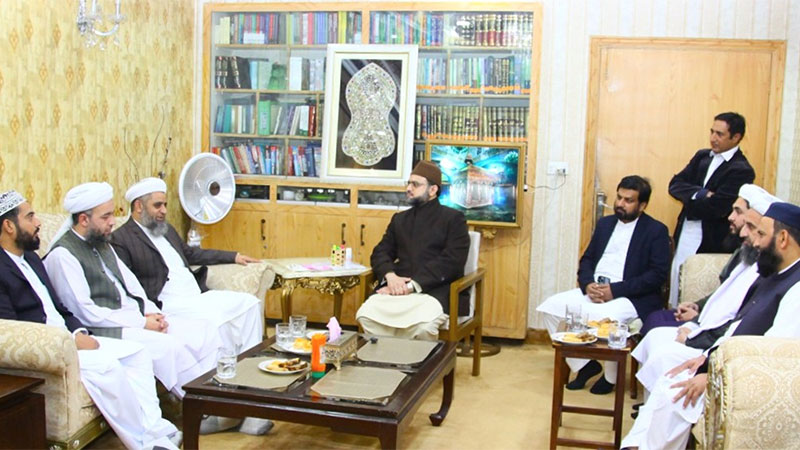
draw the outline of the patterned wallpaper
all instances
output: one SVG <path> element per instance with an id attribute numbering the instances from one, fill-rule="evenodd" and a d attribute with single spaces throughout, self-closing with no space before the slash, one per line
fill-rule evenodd
<path id="1" fill-rule="evenodd" d="M 0 68 L 0 190 L 16 189 L 23 193 L 39 212 L 60 212 L 64 194 L 73 186 L 86 181 L 107 181 L 114 187 L 117 206 L 127 211 L 123 196 L 126 189 L 138 177 L 153 176 L 160 170 L 168 137 L 172 138 L 166 171 L 168 186 L 176 186 L 182 165 L 192 154 L 192 87 L 194 68 L 193 41 L 194 0 L 122 0 L 122 13 L 126 18 L 119 31 L 120 46 L 109 45 L 108 49 L 86 48 L 75 24 L 78 0 L 0 0 L 0 54 L 4 58 Z M 187 221 L 181 211 L 175 188 L 169 194 L 171 220 L 180 230 Z M 113 0 L 99 0 L 104 12 L 113 11 Z"/>

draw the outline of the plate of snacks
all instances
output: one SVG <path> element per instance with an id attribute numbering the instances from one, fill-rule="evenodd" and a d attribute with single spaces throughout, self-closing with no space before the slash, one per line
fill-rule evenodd
<path id="1" fill-rule="evenodd" d="M 258 368 L 269 373 L 279 375 L 285 375 L 298 373 L 305 370 L 309 367 L 309 363 L 305 361 L 300 360 L 300 358 L 294 358 L 292 359 L 271 359 L 265 360 L 258 364 Z"/>
<path id="2" fill-rule="evenodd" d="M 573 345 L 587 345 L 596 342 L 598 338 L 594 333 L 587 331 L 580 332 L 563 332 L 555 333 L 551 336 L 553 340 L 564 344 Z"/>
<path id="3" fill-rule="evenodd" d="M 311 340 L 307 338 L 303 337 L 299 337 L 294 339 L 293 343 L 289 346 L 280 346 L 285 350 L 292 353 L 305 355 L 309 355 L 312 349 L 311 344 Z"/>
<path id="4" fill-rule="evenodd" d="M 609 318 L 605 318 L 598 321 L 592 320 L 588 321 L 587 325 L 594 333 L 599 339 L 607 340 L 610 330 L 611 325 L 618 322 Z"/>
<path id="5" fill-rule="evenodd" d="M 306 336 L 310 341 L 314 335 L 319 334 L 326 336 L 326 341 L 329 334 L 330 333 L 326 330 L 310 330 L 306 332 Z"/>

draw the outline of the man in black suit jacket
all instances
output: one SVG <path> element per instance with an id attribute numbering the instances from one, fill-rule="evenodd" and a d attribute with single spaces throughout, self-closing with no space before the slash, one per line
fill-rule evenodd
<path id="1" fill-rule="evenodd" d="M 614 215 L 604 217 L 598 221 L 592 238 L 579 263 L 578 278 L 579 288 L 553 295 L 542 303 L 536 310 L 544 313 L 545 325 L 552 336 L 565 315 L 567 306 L 582 308 L 582 314 L 590 320 L 609 318 L 626 323 L 638 317 L 643 319 L 661 305 L 661 289 L 667 278 L 670 253 L 667 226 L 644 213 L 651 191 L 649 181 L 633 174 L 622 179 L 617 188 L 617 196 Z M 575 380 L 568 384 L 568 389 L 581 389 L 590 378 L 602 370 L 599 363 L 592 361 L 567 359 L 572 371 L 580 371 Z M 596 382 L 591 391 L 598 394 L 611 392 L 615 380 L 616 364 L 606 364 L 606 374 Z"/>
<path id="2" fill-rule="evenodd" d="M 691 255 L 697 253 L 732 253 L 741 242 L 728 240 L 728 217 L 741 185 L 754 182 L 755 172 L 738 146 L 745 133 L 745 118 L 737 113 L 727 112 L 716 116 L 710 131 L 710 149 L 699 150 L 684 169 L 673 177 L 669 185 L 669 194 L 683 204 L 674 233 L 675 255 L 672 265 L 670 293 L 670 304 L 674 307 L 677 303 L 677 276 L 680 265 Z"/>
<path id="3" fill-rule="evenodd" d="M 170 423 L 161 417 L 149 353 L 138 343 L 90 336 L 84 326 L 60 301 L 39 257 L 35 252 L 40 242 L 38 235 L 40 223 L 30 204 L 13 190 L 0 195 L 0 319 L 26 321 L 69 330 L 72 334 L 78 351 L 81 380 L 87 391 L 126 447 L 131 448 L 154 447 L 174 448 L 181 443 L 182 434 Z"/>

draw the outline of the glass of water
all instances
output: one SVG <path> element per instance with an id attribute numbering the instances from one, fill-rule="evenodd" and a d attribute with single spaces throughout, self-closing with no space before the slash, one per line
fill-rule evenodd
<path id="1" fill-rule="evenodd" d="M 289 323 L 278 323 L 275 328 L 276 334 L 276 343 L 280 346 L 284 348 L 290 348 L 293 342 L 292 333 Z"/>
<path id="2" fill-rule="evenodd" d="M 625 348 L 627 344 L 628 332 L 628 327 L 626 324 L 622 324 L 612 323 L 609 329 L 608 344 L 609 348 L 620 349 Z"/>
<path id="3" fill-rule="evenodd" d="M 289 321 L 292 336 L 295 338 L 304 338 L 306 333 L 306 328 L 307 320 L 306 316 L 302 315 L 291 315 Z"/>
<path id="4" fill-rule="evenodd" d="M 582 309 L 580 304 L 566 304 L 566 326 L 568 331 L 573 332 L 579 332 L 583 330 L 581 320 L 582 316 L 581 311 Z"/>
<path id="5" fill-rule="evenodd" d="M 218 349 L 217 367 L 216 376 L 220 379 L 232 379 L 236 374 L 237 352 L 235 348 L 227 347 L 222 347 Z"/>

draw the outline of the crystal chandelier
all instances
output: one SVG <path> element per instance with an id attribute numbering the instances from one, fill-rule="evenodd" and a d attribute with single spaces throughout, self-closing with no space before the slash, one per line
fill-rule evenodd
<path id="1" fill-rule="evenodd" d="M 110 37 L 115 45 L 119 46 L 119 40 L 116 34 L 120 24 L 125 20 L 125 16 L 120 14 L 120 4 L 121 0 L 115 0 L 115 13 L 104 16 L 97 0 L 92 0 L 91 10 L 87 12 L 86 0 L 79 0 L 78 13 L 76 20 L 77 26 L 81 35 L 85 38 L 85 46 L 89 48 L 97 46 L 103 51 L 106 47 L 106 42 Z M 110 29 L 103 31 L 104 22 L 113 25 Z"/>

